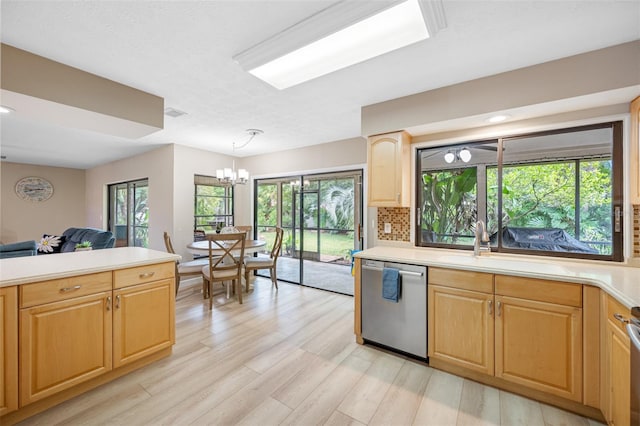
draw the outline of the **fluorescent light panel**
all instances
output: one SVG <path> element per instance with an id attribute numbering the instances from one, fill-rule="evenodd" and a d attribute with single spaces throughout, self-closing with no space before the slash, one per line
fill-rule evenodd
<path id="1" fill-rule="evenodd" d="M 425 39 L 430 36 L 421 5 L 418 0 L 407 0 L 400 2 L 392 2 L 394 5 L 307 44 L 282 55 L 265 60 L 265 52 L 260 51 L 261 47 L 269 48 L 269 40 L 239 55 L 234 58 L 252 74 L 279 89 L 284 89 L 383 54 Z M 341 2 L 308 20 L 274 37 L 274 42 L 287 42 L 287 31 L 291 32 L 293 37 L 304 31 L 304 26 L 322 26 L 330 18 L 334 19 L 342 7 L 352 7 L 359 2 Z M 433 33 L 446 25 L 440 8 L 440 25 L 434 25 Z M 310 32 L 317 34 L 320 30 L 312 28 Z M 429 2 L 431 6 L 441 4 L 438 2 Z M 432 11 L 435 7 L 426 7 Z M 275 51 L 283 49 L 275 47 Z"/>

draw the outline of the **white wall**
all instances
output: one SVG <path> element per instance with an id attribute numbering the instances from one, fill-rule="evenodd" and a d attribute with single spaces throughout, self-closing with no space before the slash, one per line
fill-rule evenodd
<path id="1" fill-rule="evenodd" d="M 165 251 L 162 231 L 172 229 L 174 199 L 173 194 L 173 174 L 174 162 L 173 145 L 167 145 L 155 150 L 93 168 L 86 171 L 86 198 L 87 202 L 86 215 L 86 221 L 89 226 L 107 229 L 107 186 L 111 184 L 139 179 L 148 178 L 149 184 L 148 205 L 150 210 L 149 221 L 149 248 Z"/>
<path id="2" fill-rule="evenodd" d="M 1 175 L 0 204 L 0 242 L 7 243 L 29 240 L 39 240 L 44 233 L 58 235 L 70 227 L 83 227 L 88 225 L 85 220 L 85 170 L 14 163 L 3 161 L 0 166 Z M 16 194 L 14 188 L 19 179 L 30 176 L 42 177 L 50 181 L 54 189 L 53 195 L 48 201 L 36 202 L 21 200 Z"/>
<path id="3" fill-rule="evenodd" d="M 194 175 L 215 176 L 216 169 L 232 166 L 233 157 L 178 145 L 175 145 L 173 189 L 174 198 L 173 221 L 170 233 L 175 251 L 187 259 L 191 259 L 191 255 L 186 250 L 186 245 L 193 241 L 194 207 Z M 236 169 L 241 167 L 236 159 Z"/>

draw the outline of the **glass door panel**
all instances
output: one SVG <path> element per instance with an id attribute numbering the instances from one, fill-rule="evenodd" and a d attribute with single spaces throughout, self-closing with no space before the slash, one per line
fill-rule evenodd
<path id="1" fill-rule="evenodd" d="M 271 219 L 273 213 L 269 206 L 278 205 L 277 215 L 279 224 L 284 230 L 284 235 L 281 256 L 278 262 L 278 279 L 290 282 L 347 294 L 353 294 L 353 278 L 351 274 L 351 259 L 353 250 L 361 248 L 361 238 L 360 234 L 362 215 L 361 178 L 362 170 L 354 171 L 280 178 L 258 181 L 256 187 L 255 209 L 256 213 L 255 224 L 259 237 L 268 241 L 268 229 L 273 226 Z M 268 276 L 268 271 L 258 271 L 259 275 Z"/>

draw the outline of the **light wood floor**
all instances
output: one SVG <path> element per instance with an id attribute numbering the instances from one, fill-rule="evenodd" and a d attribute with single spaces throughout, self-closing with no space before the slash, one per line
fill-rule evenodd
<path id="1" fill-rule="evenodd" d="M 258 278 L 255 283 L 256 290 L 248 294 L 243 305 L 218 294 L 212 312 L 197 291 L 199 285 L 182 289 L 177 304 L 177 341 L 171 356 L 22 422 L 29 425 L 77 424 L 168 425 L 206 424 L 225 425 L 347 425 L 374 424 L 399 425 L 594 425 L 598 423 L 555 408 L 433 369 L 421 363 L 355 343 L 353 332 L 353 297 L 282 283 L 278 291 L 272 290 L 270 281 Z"/>

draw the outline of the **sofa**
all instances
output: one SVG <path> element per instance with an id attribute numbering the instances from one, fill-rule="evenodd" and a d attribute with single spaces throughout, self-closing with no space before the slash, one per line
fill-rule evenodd
<path id="1" fill-rule="evenodd" d="M 35 240 L 31 240 L 1 245 L 0 246 L 0 259 L 9 258 L 29 256 L 35 256 L 37 253 L 37 244 Z"/>
<path id="2" fill-rule="evenodd" d="M 60 252 L 74 252 L 76 244 L 86 241 L 91 241 L 93 250 L 111 248 L 115 246 L 115 238 L 112 232 L 94 228 L 68 228 L 62 235 L 64 238 Z"/>

